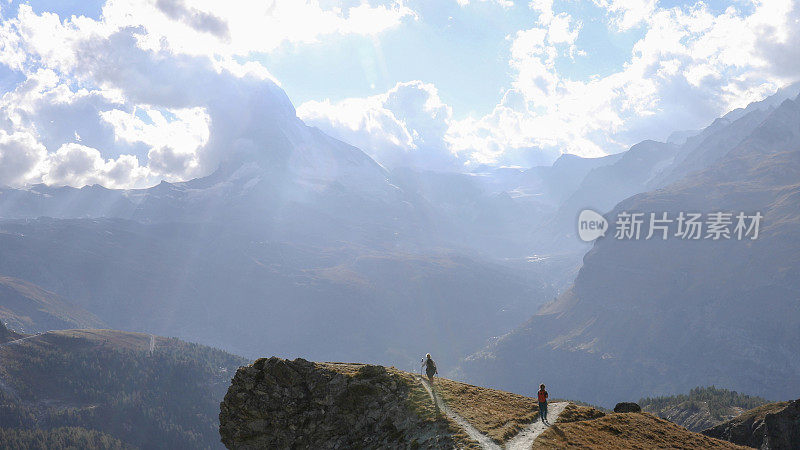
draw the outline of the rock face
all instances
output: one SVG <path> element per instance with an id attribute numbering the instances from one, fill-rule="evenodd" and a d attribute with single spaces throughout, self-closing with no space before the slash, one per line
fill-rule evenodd
<path id="1" fill-rule="evenodd" d="M 729 421 L 703 431 L 702 433 L 708 436 L 729 441 L 738 444 L 758 448 L 762 450 L 800 450 L 800 399 L 791 402 L 775 403 L 762 406 L 749 411 Z"/>
<path id="2" fill-rule="evenodd" d="M 408 379 L 381 366 L 361 365 L 348 365 L 349 372 L 334 369 L 331 364 L 317 364 L 301 359 L 291 361 L 273 357 L 259 360 L 238 370 L 220 408 L 220 434 L 223 443 L 230 449 L 293 448 L 452 448 L 457 447 L 445 422 L 429 419 L 418 413 L 409 399 L 412 384 Z"/>
<path id="3" fill-rule="evenodd" d="M 637 403 L 631 402 L 623 402 L 617 403 L 614 408 L 614 412 L 617 413 L 641 412 L 641 407 Z"/>

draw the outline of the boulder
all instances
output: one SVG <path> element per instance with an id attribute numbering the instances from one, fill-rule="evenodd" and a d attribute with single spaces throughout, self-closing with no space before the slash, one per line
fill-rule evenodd
<path id="1" fill-rule="evenodd" d="M 641 412 L 641 407 L 637 403 L 631 402 L 621 402 L 616 404 L 614 408 L 614 413 L 636 413 Z"/>

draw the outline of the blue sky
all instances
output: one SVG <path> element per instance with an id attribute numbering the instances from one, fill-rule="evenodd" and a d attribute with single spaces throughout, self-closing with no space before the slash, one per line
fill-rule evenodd
<path id="1" fill-rule="evenodd" d="M 180 180 L 208 173 L 225 155 L 211 148 L 214 128 L 206 94 L 154 78 L 147 65 L 176 64 L 177 78 L 200 79 L 214 74 L 234 78 L 224 86 L 277 83 L 288 95 L 302 120 L 357 146 L 388 167 L 405 165 L 428 170 L 467 171 L 483 165 L 523 167 L 546 163 L 564 152 L 590 157 L 621 151 L 643 139 L 664 139 L 674 130 L 701 128 L 729 110 L 759 99 L 798 79 L 798 0 L 677 1 L 673 0 L 402 0 L 286 0 L 221 2 L 206 0 L 13 1 L 0 3 L 0 93 L 0 160 L 16 162 L 0 171 L 0 184 L 43 182 L 79 185 L 92 180 L 115 186 L 141 186 L 161 179 Z M 61 166 L 76 161 L 67 171 Z"/>
<path id="2" fill-rule="evenodd" d="M 269 54 L 255 56 L 279 79 L 292 100 L 297 103 L 328 98 L 335 101 L 350 97 L 363 97 L 387 91 L 400 81 L 420 80 L 436 85 L 443 100 L 453 107 L 455 118 L 488 114 L 511 83 L 512 75 L 508 63 L 510 50 L 508 36 L 535 23 L 539 14 L 524 3 L 519 3 L 509 8 L 502 8 L 491 2 L 481 2 L 463 7 L 454 2 L 423 2 L 414 3 L 419 18 L 387 31 L 378 36 L 350 36 L 308 45 L 286 44 Z M 563 10 L 583 20 L 583 30 L 576 43 L 587 50 L 587 54 L 576 58 L 560 57 L 557 66 L 565 75 L 583 80 L 594 74 L 606 75 L 620 69 L 629 58 L 632 46 L 642 35 L 642 28 L 621 32 L 609 32 L 602 10 L 593 4 L 576 2 L 564 5 Z"/>
<path id="3" fill-rule="evenodd" d="M 523 1 L 507 9 L 490 2 L 479 2 L 463 7 L 454 1 L 418 1 L 410 4 L 418 13 L 418 19 L 386 31 L 377 37 L 350 36 L 308 45 L 285 44 L 271 54 L 255 55 L 279 79 L 292 100 L 297 103 L 328 98 L 335 101 L 350 97 L 363 97 L 387 91 L 398 82 L 420 80 L 436 85 L 443 100 L 453 107 L 455 118 L 488 114 L 511 83 L 512 75 L 507 63 L 510 51 L 507 37 L 534 24 L 539 15 Z M 566 56 L 559 57 L 556 65 L 560 72 L 573 79 L 587 79 L 593 75 L 605 76 L 621 69 L 624 63 L 630 60 L 633 46 L 645 33 L 643 25 L 624 31 L 609 30 L 605 11 L 590 1 L 561 3 L 559 10 L 582 20 L 582 30 L 575 44 L 587 53 L 573 58 Z M 729 2 L 715 1 L 706 3 L 712 11 L 724 11 Z M 659 4 L 666 6 L 692 6 L 694 2 L 666 1 Z"/>

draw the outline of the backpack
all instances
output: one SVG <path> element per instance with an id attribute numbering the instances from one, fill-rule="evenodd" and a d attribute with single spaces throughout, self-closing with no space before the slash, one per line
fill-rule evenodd
<path id="1" fill-rule="evenodd" d="M 431 359 L 427 359 L 425 362 L 426 367 L 426 371 L 434 371 L 436 370 L 436 366 L 434 361 Z"/>

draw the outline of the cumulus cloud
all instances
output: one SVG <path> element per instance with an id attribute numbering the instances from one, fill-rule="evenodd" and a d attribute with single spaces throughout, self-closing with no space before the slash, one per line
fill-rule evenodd
<path id="1" fill-rule="evenodd" d="M 206 175 L 222 160 L 241 151 L 268 154 L 284 122 L 296 120 L 293 106 L 267 69 L 257 62 L 242 62 L 240 57 L 272 50 L 285 43 L 313 42 L 324 36 L 353 34 L 372 35 L 416 16 L 399 1 L 373 6 L 365 1 L 351 7 L 323 7 L 316 1 L 281 0 L 241 2 L 236 9 L 216 1 L 152 0 L 107 0 L 98 21 L 78 15 L 63 20 L 55 13 L 37 13 L 25 3 L 12 12 L 9 7 L 0 18 L 0 63 L 24 75 L 25 80 L 0 98 L 0 130 L 3 134 L 3 170 L 0 182 L 16 185 L 39 182 L 75 185 L 99 182 L 109 186 L 138 187 L 164 179 L 175 181 Z"/>
<path id="2" fill-rule="evenodd" d="M 592 0 L 596 5 L 606 10 L 612 24 L 620 31 L 626 31 L 634 27 L 646 22 L 656 9 L 656 0 Z"/>
<path id="3" fill-rule="evenodd" d="M 436 170 L 460 170 L 458 161 L 444 140 L 452 120 L 452 109 L 441 101 L 435 86 L 418 81 L 398 83 L 386 93 L 365 98 L 352 98 L 333 103 L 328 100 L 307 102 L 299 106 L 297 112 L 301 119 L 340 139 L 350 143 L 364 150 L 377 161 L 387 167 L 411 167 Z"/>
<path id="4" fill-rule="evenodd" d="M 505 149 L 527 147 L 539 149 L 556 148 L 560 151 L 587 156 L 597 156 L 622 150 L 644 138 L 664 138 L 671 130 L 696 127 L 730 110 L 765 97 L 798 75 L 776 68 L 793 66 L 784 58 L 773 58 L 765 48 L 782 49 L 794 43 L 800 33 L 792 26 L 791 12 L 798 8 L 789 0 L 778 0 L 755 4 L 752 12 L 746 14 L 732 7 L 717 15 L 702 3 L 686 8 L 656 8 L 653 1 L 597 1 L 611 13 L 611 26 L 620 31 L 642 23 L 646 30 L 644 35 L 633 47 L 630 60 L 617 72 L 584 80 L 575 80 L 560 73 L 556 63 L 558 59 L 575 55 L 563 45 L 576 42 L 573 33 L 553 30 L 558 17 L 551 0 L 536 0 L 530 5 L 540 13 L 538 26 L 517 33 L 511 37 L 510 66 L 514 72 L 512 87 L 491 113 L 478 119 L 469 118 L 454 124 L 448 134 L 453 150 L 477 162 L 501 163 L 509 159 Z"/>
<path id="5" fill-rule="evenodd" d="M 208 174 L 222 160 L 237 152 L 266 155 L 282 151 L 272 143 L 285 138 L 286 121 L 296 122 L 294 108 L 267 68 L 249 58 L 289 43 L 315 42 L 337 35 L 372 35 L 418 17 L 401 1 L 326 8 L 314 0 L 242 1 L 237 9 L 213 0 L 106 0 L 99 20 L 36 12 L 27 4 L 4 9 L 0 24 L 0 62 L 26 79 L 0 97 L 0 183 L 16 185 L 39 182 L 70 184 L 101 182 L 113 186 L 142 186 L 162 179 L 180 180 Z M 533 0 L 526 4 L 538 15 L 530 26 L 507 36 L 509 82 L 490 114 L 455 120 L 452 109 L 442 101 L 435 86 L 422 81 L 402 82 L 383 94 L 334 102 L 327 100 L 306 102 L 296 111 L 305 121 L 361 148 L 385 165 L 454 171 L 478 164 L 527 165 L 559 152 L 596 156 L 618 151 L 642 139 L 664 137 L 675 129 L 696 127 L 733 108 L 761 98 L 797 78 L 800 42 L 798 4 L 791 0 L 756 2 L 743 9 L 732 6 L 721 12 L 702 4 L 664 9 L 652 0 L 593 0 L 603 10 L 612 34 L 639 27 L 643 36 L 634 44 L 627 62 L 614 73 L 578 78 L 564 74 L 563 66 L 585 55 L 579 47 L 583 21 L 560 10 L 554 0 Z"/>
<path id="6" fill-rule="evenodd" d="M 193 0 L 190 8 L 180 0 L 158 0 L 154 2 L 139 0 L 108 0 L 103 9 L 103 15 L 107 23 L 117 28 L 132 26 L 141 27 L 145 32 L 140 35 L 142 47 L 150 49 L 161 49 L 165 46 L 174 52 L 196 55 L 216 54 L 245 56 L 254 52 L 270 52 L 284 43 L 311 43 L 329 35 L 373 35 L 404 21 L 416 19 L 416 14 L 401 2 L 373 6 L 366 2 L 348 8 L 340 7 L 323 8 L 317 0 L 237 0 L 235 7 L 228 3 L 215 0 Z"/>
<path id="7" fill-rule="evenodd" d="M 117 109 L 113 109 L 100 112 L 100 118 L 112 126 L 116 140 L 131 144 L 141 143 L 149 150 L 147 155 L 150 163 L 150 169 L 168 179 L 184 179 L 196 176 L 201 168 L 198 158 L 197 150 L 205 145 L 209 138 L 210 117 L 202 107 L 160 110 L 144 104 L 130 112 Z"/>
<path id="8" fill-rule="evenodd" d="M 43 180 L 46 184 L 61 185 L 69 185 L 77 187 L 93 184 L 100 184 L 111 188 L 128 186 L 136 183 L 138 178 L 146 177 L 146 171 L 140 167 L 136 158 L 130 155 L 123 155 L 116 159 L 103 160 L 99 150 L 78 144 L 73 143 L 62 145 L 56 152 L 49 154 L 43 164 Z"/>
<path id="9" fill-rule="evenodd" d="M 745 11 L 732 7 L 717 13 L 701 2 L 689 7 L 661 8 L 651 0 L 595 0 L 606 11 L 610 32 L 614 33 L 641 26 L 644 34 L 633 46 L 629 59 L 617 72 L 575 80 L 559 71 L 560 64 L 585 55 L 577 45 L 583 22 L 555 9 L 554 0 L 532 0 L 528 6 L 538 14 L 534 26 L 509 35 L 509 67 L 513 76 L 510 85 L 489 115 L 460 119 L 434 120 L 418 100 L 392 107 L 387 100 L 393 92 L 361 99 L 353 98 L 333 104 L 329 102 L 309 102 L 300 108 L 301 116 L 329 132 L 365 148 L 382 163 L 398 164 L 398 156 L 418 154 L 422 147 L 437 149 L 431 154 L 455 156 L 458 166 L 495 165 L 527 165 L 541 160 L 538 156 L 569 153 L 592 157 L 620 151 L 643 139 L 664 139 L 673 130 L 699 127 L 725 112 L 763 98 L 797 78 L 797 60 L 784 55 L 797 53 L 800 30 L 796 26 L 799 14 L 796 2 L 785 0 L 755 3 Z M 421 127 L 404 115 L 412 111 L 426 122 Z M 415 134 L 425 129 L 424 147 Z M 424 160 L 414 163 L 425 167 Z"/>
<path id="10" fill-rule="evenodd" d="M 14 186 L 27 183 L 38 178 L 37 170 L 47 155 L 47 151 L 45 147 L 36 141 L 35 137 L 29 133 L 17 132 L 9 134 L 0 129 L 0 185 Z"/>

